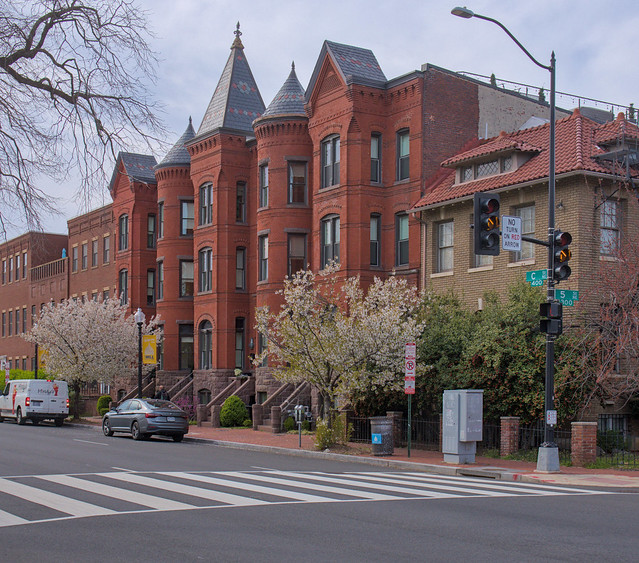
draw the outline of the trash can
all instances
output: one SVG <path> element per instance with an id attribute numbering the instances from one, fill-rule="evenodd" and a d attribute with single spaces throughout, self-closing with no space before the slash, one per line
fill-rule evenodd
<path id="1" fill-rule="evenodd" d="M 380 416 L 378 417 L 370 417 L 371 429 L 372 449 L 373 455 L 378 456 L 393 455 L 394 451 L 393 434 L 393 419 L 385 416 Z"/>

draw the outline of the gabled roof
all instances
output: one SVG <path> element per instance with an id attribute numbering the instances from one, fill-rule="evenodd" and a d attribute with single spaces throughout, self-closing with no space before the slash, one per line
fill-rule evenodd
<path id="1" fill-rule="evenodd" d="M 231 53 L 197 132 L 198 137 L 221 128 L 253 134 L 252 122 L 264 112 L 265 107 L 248 63 L 244 53 L 244 47 L 240 39 L 239 22 L 235 33 L 236 37 L 231 47 Z"/>
<path id="2" fill-rule="evenodd" d="M 534 128 L 501 135 L 483 143 L 478 147 L 462 152 L 447 160 L 445 164 L 450 167 L 478 158 L 493 155 L 498 156 L 507 152 L 530 151 L 536 153 L 518 168 L 512 171 L 455 184 L 455 171 L 451 170 L 447 173 L 438 172 L 427 185 L 424 196 L 412 207 L 413 211 L 445 203 L 456 199 L 469 197 L 478 192 L 502 189 L 534 181 L 543 181 L 548 178 L 549 162 L 549 123 Z M 612 169 L 596 157 L 606 152 L 599 145 L 601 139 L 610 139 L 613 132 L 625 131 L 626 138 L 639 138 L 639 130 L 635 124 L 626 121 L 621 115 L 616 121 L 601 125 L 581 115 L 577 108 L 572 115 L 556 122 L 556 140 L 555 171 L 556 175 L 574 172 L 612 174 Z M 632 175 L 639 178 L 639 171 L 631 170 Z"/>
<path id="3" fill-rule="evenodd" d="M 333 42 L 325 40 L 323 45 L 306 92 L 312 92 L 319 75 L 325 57 L 329 56 L 340 74 L 345 83 L 353 83 L 383 88 L 387 81 L 375 56 L 371 50 Z"/>
<path id="4" fill-rule="evenodd" d="M 488 155 L 496 155 L 500 153 L 517 151 L 526 152 L 539 152 L 540 149 L 529 144 L 524 141 L 513 139 L 507 136 L 505 132 L 501 132 L 500 136 L 487 143 L 482 143 L 482 145 L 448 159 L 440 164 L 445 167 L 455 167 L 464 162 L 469 162 Z"/>
<path id="5" fill-rule="evenodd" d="M 157 169 L 174 166 L 189 166 L 191 161 L 190 155 L 184 144 L 194 138 L 195 134 L 192 124 L 192 120 L 189 116 L 189 123 L 185 131 L 179 139 L 166 155 L 162 161 L 154 168 Z"/>
<path id="6" fill-rule="evenodd" d="M 295 66 L 293 62 L 290 74 L 272 101 L 264 112 L 262 117 L 270 117 L 278 115 L 307 116 L 304 109 L 305 97 L 305 92 L 295 73 Z"/>
<path id="7" fill-rule="evenodd" d="M 120 169 L 120 164 L 123 165 L 125 173 L 131 181 L 136 181 L 147 184 L 156 184 L 154 169 L 157 163 L 155 157 L 149 155 L 145 155 L 134 153 L 120 152 L 117 159 L 110 183 L 109 189 L 112 191 Z"/>

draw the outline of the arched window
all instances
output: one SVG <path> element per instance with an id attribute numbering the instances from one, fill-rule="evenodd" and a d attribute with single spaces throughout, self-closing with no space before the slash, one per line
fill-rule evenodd
<path id="1" fill-rule="evenodd" d="M 199 340 L 200 362 L 199 369 L 211 369 L 212 365 L 212 325 L 210 321 L 206 320 L 201 322 L 199 328 Z"/>

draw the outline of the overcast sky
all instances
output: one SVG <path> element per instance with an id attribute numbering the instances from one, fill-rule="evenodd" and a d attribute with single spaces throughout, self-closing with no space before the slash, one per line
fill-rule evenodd
<path id="1" fill-rule="evenodd" d="M 149 13 L 150 24 L 155 36 L 151 43 L 160 58 L 155 96 L 165 107 L 165 124 L 174 135 L 166 141 L 172 144 L 186 128 L 190 115 L 197 130 L 229 55 L 236 24 L 239 20 L 246 56 L 265 104 L 269 104 L 289 74 L 292 60 L 301 84 L 306 88 L 325 39 L 370 49 L 374 52 L 386 77 L 391 79 L 421 68 L 422 64 L 429 63 L 455 71 L 464 71 L 542 87 L 550 89 L 549 72 L 535 66 L 501 29 L 487 21 L 454 17 L 450 12 L 457 4 L 452 0 L 404 0 L 400 2 L 369 0 L 197 0 L 137 0 Z M 639 104 L 639 76 L 634 47 L 639 26 L 639 12 L 636 0 L 536 0 L 532 2 L 507 0 L 468 0 L 467 7 L 477 13 L 500 20 L 541 64 L 549 64 L 551 51 L 555 50 L 557 61 L 557 90 L 621 105 Z M 46 231 L 66 233 L 66 220 L 83 211 L 70 201 L 64 205 L 64 215 L 45 220 Z M 568 109 L 577 106 L 578 101 L 558 97 L 557 104 Z M 110 202 L 106 185 L 102 200 L 96 199 L 95 206 Z M 114 163 L 108 163 L 109 176 Z M 158 161 L 165 155 L 155 154 Z"/>

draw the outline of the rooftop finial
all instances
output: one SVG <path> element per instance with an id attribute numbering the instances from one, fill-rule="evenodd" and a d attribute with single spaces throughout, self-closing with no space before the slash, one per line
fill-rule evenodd
<path id="1" fill-rule="evenodd" d="M 232 44 L 231 49 L 236 48 L 244 49 L 242 48 L 244 48 L 242 43 L 239 37 L 243 34 L 240 30 L 240 24 L 238 20 L 236 27 L 236 31 L 234 33 L 236 37 Z"/>
<path id="2" fill-rule="evenodd" d="M 189 116 L 189 125 L 192 126 L 192 118 L 193 117 Z"/>
<path id="3" fill-rule="evenodd" d="M 292 69 L 294 72 L 295 68 L 295 64 L 293 60 L 292 65 Z"/>

